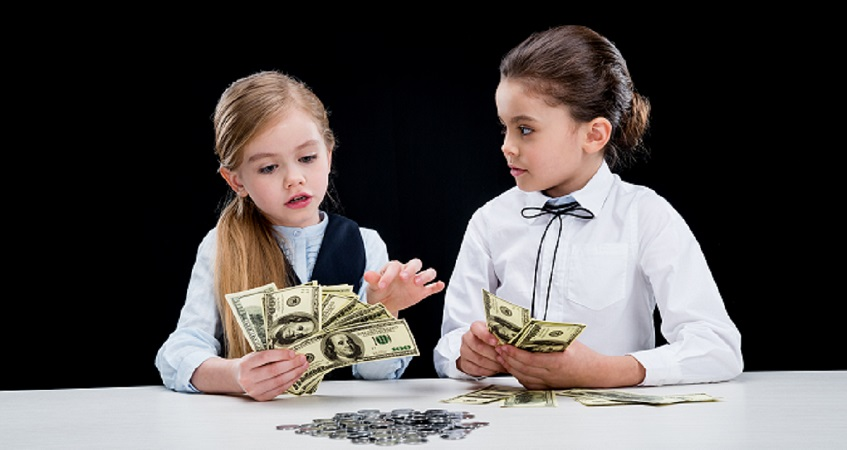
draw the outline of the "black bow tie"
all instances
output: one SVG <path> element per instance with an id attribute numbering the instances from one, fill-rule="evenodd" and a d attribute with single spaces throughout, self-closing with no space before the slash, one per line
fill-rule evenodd
<path id="1" fill-rule="evenodd" d="M 573 201 L 559 205 L 554 205 L 546 202 L 542 207 L 526 207 L 522 209 L 521 213 L 524 218 L 535 218 L 546 214 L 550 214 L 559 218 L 563 215 L 569 215 L 585 219 L 590 219 L 594 218 L 594 214 L 584 207 L 580 206 L 578 202 Z"/>
<path id="2" fill-rule="evenodd" d="M 540 257 L 544 239 L 554 219 L 559 219 L 559 230 L 551 264 L 550 278 L 548 281 L 547 293 L 545 303 L 544 321 L 546 319 L 556 258 L 563 225 L 562 216 L 568 215 L 583 219 L 592 219 L 595 217 L 593 213 L 580 205 L 574 201 L 558 205 L 546 203 L 541 207 L 526 207 L 521 210 L 521 213 L 524 218 L 535 218 L 549 214 L 552 216 L 543 233 L 539 244 L 535 266 L 534 278 L 532 290 L 531 312 L 531 316 L 534 317 L 536 288 Z"/>

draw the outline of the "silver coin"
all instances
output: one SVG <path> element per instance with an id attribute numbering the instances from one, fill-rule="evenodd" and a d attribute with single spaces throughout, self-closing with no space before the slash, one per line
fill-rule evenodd
<path id="1" fill-rule="evenodd" d="M 300 428 L 300 425 L 294 424 L 284 424 L 280 425 L 277 425 L 276 428 L 278 430 L 295 430 Z"/>
<path id="2" fill-rule="evenodd" d="M 468 431 L 464 430 L 450 430 L 441 433 L 440 436 L 441 438 L 449 440 L 456 440 L 465 438 L 469 433 Z"/>
<path id="3" fill-rule="evenodd" d="M 481 421 L 475 421 L 473 422 L 465 422 L 461 424 L 465 426 L 465 427 L 474 428 L 478 428 L 482 427 L 487 426 L 491 423 L 487 422 Z"/>

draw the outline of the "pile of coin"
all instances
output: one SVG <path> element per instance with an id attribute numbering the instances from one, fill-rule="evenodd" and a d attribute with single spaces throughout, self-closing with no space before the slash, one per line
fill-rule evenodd
<path id="1" fill-rule="evenodd" d="M 355 412 L 338 412 L 331 418 L 323 418 L 315 419 L 310 423 L 298 425 L 277 425 L 276 430 L 294 430 L 294 433 L 333 439 L 347 439 L 356 444 L 394 445 L 399 444 L 422 444 L 428 442 L 429 437 L 434 436 L 449 440 L 463 439 L 475 429 L 489 425 L 489 422 L 469 421 L 464 420 L 474 418 L 473 414 L 463 411 L 450 411 L 443 409 L 432 409 L 421 411 L 409 408 L 403 408 L 385 412 L 375 409 L 362 409 Z"/>

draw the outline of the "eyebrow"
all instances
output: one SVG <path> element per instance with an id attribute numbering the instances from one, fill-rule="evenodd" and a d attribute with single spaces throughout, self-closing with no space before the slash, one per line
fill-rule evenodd
<path id="1" fill-rule="evenodd" d="M 258 153 L 251 156 L 247 159 L 247 162 L 252 162 L 263 158 L 276 156 L 276 154 L 269 152 L 261 152 L 263 153 Z M 295 147 L 295 152 L 305 148 L 316 145 L 319 141 L 316 139 L 310 139 Z"/>
<path id="2" fill-rule="evenodd" d="M 536 119 L 530 116 L 524 115 L 520 115 L 513 117 L 508 121 L 511 123 L 528 122 L 532 122 L 536 121 Z"/>

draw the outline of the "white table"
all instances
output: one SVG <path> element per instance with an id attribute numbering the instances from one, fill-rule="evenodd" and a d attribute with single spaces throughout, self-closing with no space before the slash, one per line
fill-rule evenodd
<path id="1" fill-rule="evenodd" d="M 732 449 L 847 449 L 847 371 L 819 371 L 810 372 L 746 372 L 733 381 L 722 383 L 623 389 L 634 392 L 655 394 L 704 393 L 721 398 L 719 402 L 685 403 L 662 406 L 634 405 L 588 407 L 561 395 L 556 408 L 501 408 L 496 405 L 460 405 L 439 401 L 491 384 L 519 386 L 513 378 L 494 377 L 479 382 L 444 379 L 408 379 L 389 381 L 323 381 L 312 396 L 281 396 L 271 402 L 256 402 L 246 397 L 176 393 L 159 386 L 122 387 L 95 389 L 0 391 L 0 449 L 246 449 L 300 449 L 376 447 L 275 429 L 277 424 L 304 424 L 316 418 L 331 418 L 335 413 L 371 409 L 386 411 L 402 408 L 468 411 L 476 416 L 470 420 L 490 422 L 489 426 L 474 430 L 463 440 L 446 440 L 434 435 L 419 448 L 442 449 L 460 448 L 526 450 L 535 448 L 578 449 L 591 448 L 680 449 L 703 448 Z"/>

